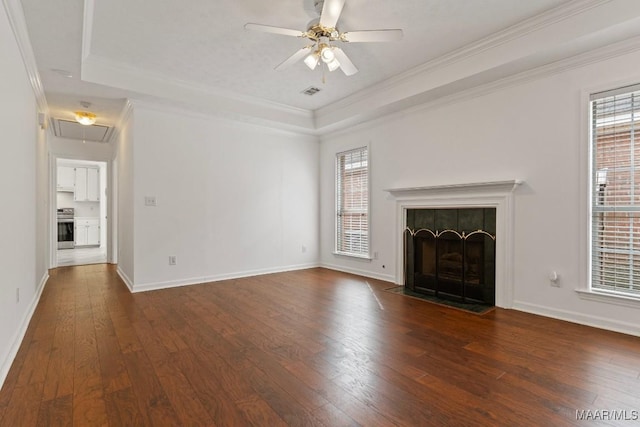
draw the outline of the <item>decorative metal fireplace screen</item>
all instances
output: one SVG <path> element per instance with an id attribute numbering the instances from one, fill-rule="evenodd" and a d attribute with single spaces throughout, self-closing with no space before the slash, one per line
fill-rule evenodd
<path id="1" fill-rule="evenodd" d="M 407 209 L 407 227 L 404 231 L 405 286 L 414 291 L 466 302 L 495 304 L 495 240 L 496 216 L 494 208 L 470 208 L 466 209 Z"/>

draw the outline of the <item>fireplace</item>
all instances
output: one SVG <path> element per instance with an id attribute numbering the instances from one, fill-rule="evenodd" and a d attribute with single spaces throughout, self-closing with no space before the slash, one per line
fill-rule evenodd
<path id="1" fill-rule="evenodd" d="M 493 244 L 494 264 L 492 269 L 494 280 L 495 306 L 512 309 L 514 301 L 514 267 L 513 256 L 515 190 L 525 182 L 516 178 L 512 180 L 461 183 L 416 187 L 401 187 L 386 189 L 396 206 L 396 244 L 395 283 L 409 287 L 405 271 L 407 264 L 405 257 L 407 242 L 405 238 L 408 228 L 417 233 L 422 227 L 416 227 L 415 223 L 410 227 L 408 223 L 408 212 L 426 210 L 418 215 L 427 215 L 429 210 L 467 209 L 471 208 L 490 209 L 495 212 L 495 224 L 494 229 L 474 226 L 461 231 L 482 229 L 496 237 Z M 434 232 L 440 232 L 450 228 L 439 225 L 430 229 Z M 463 213 L 462 219 L 463 225 L 467 220 Z M 408 244 L 414 244 L 411 239 Z M 409 262 L 415 262 L 414 258 Z"/>
<path id="2" fill-rule="evenodd" d="M 467 303 L 495 304 L 495 246 L 496 210 L 492 208 L 469 208 L 467 209 L 408 209 L 404 234 L 404 258 L 405 286 L 412 291 Z"/>

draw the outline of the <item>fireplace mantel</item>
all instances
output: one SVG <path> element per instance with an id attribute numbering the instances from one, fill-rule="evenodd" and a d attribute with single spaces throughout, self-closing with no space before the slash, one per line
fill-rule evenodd
<path id="1" fill-rule="evenodd" d="M 393 188 L 385 190 L 395 199 L 396 207 L 396 283 L 404 286 L 403 233 L 406 226 L 406 209 L 425 208 L 445 208 L 492 207 L 496 209 L 496 306 L 504 308 L 511 308 L 513 303 L 514 285 L 513 256 L 514 240 L 514 190 L 525 181 L 517 179 L 512 180 L 440 185 L 419 187 Z"/>
<path id="2" fill-rule="evenodd" d="M 454 194 L 470 192 L 477 193 L 509 193 L 515 190 L 524 180 L 514 179 L 512 180 L 470 183 L 413 187 L 385 189 L 385 191 L 397 198 L 426 196 L 431 195 Z"/>

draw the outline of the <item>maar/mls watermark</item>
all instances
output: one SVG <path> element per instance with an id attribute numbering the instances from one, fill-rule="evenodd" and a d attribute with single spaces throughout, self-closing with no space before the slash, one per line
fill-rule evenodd
<path id="1" fill-rule="evenodd" d="M 640 420 L 640 410 L 621 410 L 599 409 L 585 409 L 583 410 L 576 410 L 576 420 L 581 421 L 636 421 Z"/>

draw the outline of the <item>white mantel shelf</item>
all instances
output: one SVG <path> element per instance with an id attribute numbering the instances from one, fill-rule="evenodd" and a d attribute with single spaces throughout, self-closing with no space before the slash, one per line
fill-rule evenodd
<path id="1" fill-rule="evenodd" d="M 525 181 L 516 178 L 512 180 L 470 183 L 428 186 L 385 189 L 385 191 L 396 197 L 435 194 L 439 194 L 447 192 L 495 192 L 508 193 L 513 191 Z"/>

